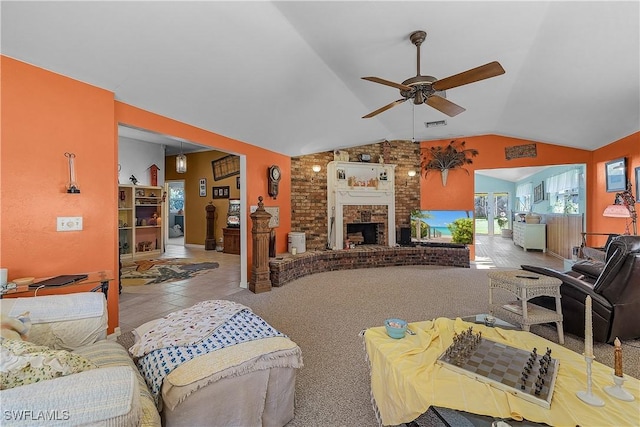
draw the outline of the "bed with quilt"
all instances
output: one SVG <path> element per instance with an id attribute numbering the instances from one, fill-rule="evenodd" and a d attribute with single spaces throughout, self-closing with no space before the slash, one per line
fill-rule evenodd
<path id="1" fill-rule="evenodd" d="M 300 348 L 284 334 L 274 328 L 244 305 L 224 300 L 209 300 L 145 324 L 133 331 L 137 341 L 129 350 L 146 382 L 162 416 L 164 426 L 218 425 L 223 426 L 283 426 L 294 417 L 295 371 L 303 366 Z"/>

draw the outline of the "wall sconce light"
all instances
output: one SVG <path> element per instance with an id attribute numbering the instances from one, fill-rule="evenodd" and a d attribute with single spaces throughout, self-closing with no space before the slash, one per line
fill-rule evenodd
<path id="1" fill-rule="evenodd" d="M 185 155 L 183 153 L 183 144 L 181 141 L 181 150 L 180 154 L 176 156 L 176 172 L 179 173 L 186 173 L 187 169 L 187 159 Z"/>
<path id="2" fill-rule="evenodd" d="M 603 216 L 607 217 L 622 218 L 631 218 L 631 222 L 633 227 L 633 234 L 637 236 L 637 213 L 635 209 L 635 200 L 631 191 L 631 183 L 629 182 L 626 190 L 616 194 L 614 204 L 608 205 L 603 212 Z M 625 234 L 629 234 L 629 225 L 627 222 L 626 227 Z"/>
<path id="3" fill-rule="evenodd" d="M 321 166 L 319 165 L 313 165 L 312 168 L 313 172 L 317 173 L 321 171 Z"/>
<path id="4" fill-rule="evenodd" d="M 409 170 L 407 173 L 407 175 L 411 178 L 415 177 L 417 173 L 415 170 Z M 405 186 L 408 186 L 408 183 L 409 179 L 406 179 L 405 182 Z"/>
<path id="5" fill-rule="evenodd" d="M 69 181 L 67 187 L 67 193 L 77 194 L 81 192 L 80 191 L 76 180 L 74 160 L 76 156 L 74 153 L 65 152 L 64 155 L 68 158 L 69 168 Z"/>

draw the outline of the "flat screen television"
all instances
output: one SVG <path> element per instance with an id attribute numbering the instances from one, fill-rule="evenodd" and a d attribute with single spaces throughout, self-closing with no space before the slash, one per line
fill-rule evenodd
<path id="1" fill-rule="evenodd" d="M 468 244 L 473 243 L 473 211 L 457 210 L 414 210 L 411 215 L 411 241 L 414 243 L 461 243 Z"/>

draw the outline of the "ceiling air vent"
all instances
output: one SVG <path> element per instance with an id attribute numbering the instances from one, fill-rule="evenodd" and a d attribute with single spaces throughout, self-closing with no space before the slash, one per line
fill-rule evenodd
<path id="1" fill-rule="evenodd" d="M 446 120 L 442 120 L 438 121 L 424 122 L 426 128 L 438 127 L 442 126 L 446 126 L 447 123 Z"/>

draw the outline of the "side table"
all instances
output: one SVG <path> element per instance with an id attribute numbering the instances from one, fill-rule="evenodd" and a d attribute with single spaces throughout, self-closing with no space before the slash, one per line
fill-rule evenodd
<path id="1" fill-rule="evenodd" d="M 563 322 L 560 288 L 562 281 L 556 278 L 521 270 L 511 270 L 505 271 L 498 270 L 488 272 L 489 282 L 489 305 L 490 313 L 504 320 L 520 324 L 523 331 L 530 331 L 530 325 L 555 322 L 557 327 L 559 343 L 564 345 Z M 556 312 L 533 304 L 528 304 L 528 300 L 539 296 L 550 296 L 556 299 Z M 516 296 L 518 301 L 505 304 L 499 303 L 494 303 L 493 295 L 494 289 L 502 289 Z"/>

